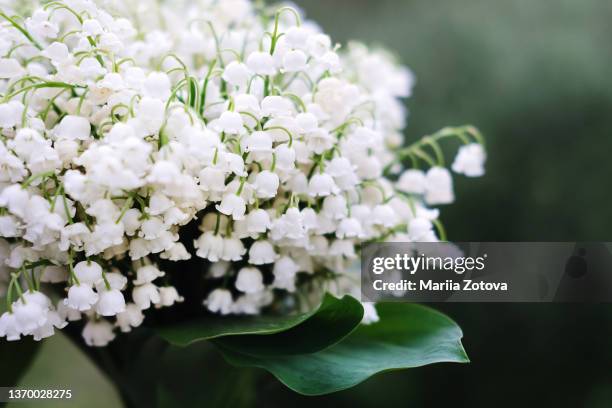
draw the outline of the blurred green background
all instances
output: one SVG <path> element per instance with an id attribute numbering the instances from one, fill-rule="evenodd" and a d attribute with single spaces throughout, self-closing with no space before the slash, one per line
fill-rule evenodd
<path id="1" fill-rule="evenodd" d="M 407 103 L 411 113 L 406 134 L 410 141 L 447 125 L 473 123 L 486 135 L 489 153 L 488 174 L 482 179 L 456 178 L 457 203 L 444 210 L 442 217 L 452 240 L 481 241 L 567 241 L 594 240 L 611 241 L 610 230 L 612 123 L 612 23 L 612 3 L 608 0 L 435 0 L 301 0 L 296 2 L 339 43 L 355 38 L 374 45 L 384 44 L 415 72 L 418 82 L 413 96 Z M 465 333 L 465 345 L 473 363 L 466 365 L 438 365 L 412 371 L 391 373 L 373 378 L 355 389 L 323 398 L 305 398 L 293 394 L 267 376 L 259 380 L 255 398 L 259 407 L 304 406 L 333 403 L 337 406 L 375 406 L 390 405 L 418 407 L 513 407 L 521 406 L 598 408 L 612 406 L 612 307 L 605 305 L 443 305 L 436 305 L 460 323 Z M 56 336 L 45 343 L 31 370 L 20 382 L 25 386 L 58 385 L 71 386 L 76 392 L 72 406 L 105 407 L 118 405 L 118 397 L 108 381 L 64 338 Z M 235 392 L 248 392 L 238 386 Z M 28 407 L 25 402 L 13 406 Z"/>

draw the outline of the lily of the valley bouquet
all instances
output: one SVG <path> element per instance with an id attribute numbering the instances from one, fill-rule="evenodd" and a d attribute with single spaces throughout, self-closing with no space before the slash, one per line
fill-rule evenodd
<path id="1" fill-rule="evenodd" d="M 436 206 L 454 201 L 453 185 L 441 141 L 454 139 L 460 147 L 451 170 L 471 177 L 482 176 L 485 154 L 479 133 L 472 127 L 447 128 L 408 145 L 402 135 L 406 113 L 401 99 L 409 96 L 414 81 L 410 70 L 396 64 L 388 53 L 356 43 L 341 47 L 292 7 L 258 5 L 245 0 L 161 2 L 142 0 L 96 3 L 84 0 L 33 3 L 18 1 L 2 5 L 0 35 L 0 292 L 7 302 L 0 320 L 0 343 L 45 339 L 60 329 L 86 348 L 111 376 L 118 376 L 137 352 L 154 341 L 155 358 L 187 345 L 209 340 L 231 364 L 265 368 L 298 393 L 319 394 L 354 386 L 376 372 L 443 361 L 465 361 L 460 329 L 449 319 L 429 309 L 409 304 L 359 303 L 359 275 L 353 271 L 361 243 L 375 241 L 427 241 L 446 240 Z M 121 363 L 109 368 L 102 350 Z"/>

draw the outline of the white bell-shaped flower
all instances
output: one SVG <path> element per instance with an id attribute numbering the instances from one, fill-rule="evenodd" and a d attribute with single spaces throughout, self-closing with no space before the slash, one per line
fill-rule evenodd
<path id="1" fill-rule="evenodd" d="M 92 288 L 91 284 L 85 283 L 79 283 L 71 286 L 68 292 L 68 296 L 64 301 L 65 305 L 75 310 L 82 311 L 90 310 L 97 302 L 99 298 L 98 294 Z"/>
<path id="2" fill-rule="evenodd" d="M 291 101 L 286 98 L 276 95 L 268 96 L 263 99 L 261 103 L 262 114 L 265 116 L 277 117 L 281 117 L 291 115 L 293 108 Z"/>
<path id="3" fill-rule="evenodd" d="M 112 324 L 106 320 L 102 319 L 98 320 L 90 320 L 83 329 L 82 335 L 85 342 L 88 346 L 97 347 L 103 347 L 109 344 L 115 337 Z"/>
<path id="4" fill-rule="evenodd" d="M 5 128 L 9 128 L 14 126 L 21 121 L 22 114 L 24 109 L 24 105 L 17 101 L 11 101 L 7 103 L 0 104 L 0 127 Z"/>
<path id="5" fill-rule="evenodd" d="M 244 199 L 240 196 L 230 192 L 230 193 L 225 194 L 220 204 L 216 205 L 216 209 L 223 214 L 230 216 L 235 220 L 239 220 L 243 218 L 246 210 L 246 204 Z"/>
<path id="6" fill-rule="evenodd" d="M 219 168 L 213 167 L 206 167 L 199 172 L 200 187 L 205 191 L 216 192 L 220 192 L 225 190 L 225 185 L 226 173 Z"/>
<path id="7" fill-rule="evenodd" d="M 125 299 L 123 295 L 119 290 L 115 289 L 108 290 L 104 290 L 100 292 L 99 297 L 98 303 L 96 305 L 96 311 L 99 315 L 104 316 L 114 316 L 121 312 L 125 311 Z"/>
<path id="8" fill-rule="evenodd" d="M 13 58 L 0 58 L 0 78 L 4 79 L 15 78 L 20 76 L 26 72 L 25 70 L 19 62 L 19 61 Z"/>
<path id="9" fill-rule="evenodd" d="M 205 298 L 204 304 L 211 312 L 226 315 L 230 313 L 232 309 L 233 299 L 230 291 L 226 289 L 214 289 L 208 296 L 206 300 Z"/>
<path id="10" fill-rule="evenodd" d="M 225 68 L 223 73 L 222 78 L 230 84 L 236 86 L 243 87 L 247 85 L 251 75 L 248 68 L 245 64 L 235 61 L 231 61 Z"/>
<path id="11" fill-rule="evenodd" d="M 151 304 L 157 304 L 161 301 L 158 287 L 152 283 L 146 283 L 143 285 L 135 286 L 132 292 L 132 298 L 134 302 L 142 310 L 149 309 L 151 306 Z"/>
<path id="12" fill-rule="evenodd" d="M 408 229 L 408 235 L 411 240 L 417 242 L 430 242 L 435 235 L 433 231 L 433 226 L 432 222 L 426 219 L 422 218 L 414 218 L 409 222 Z"/>
<path id="13" fill-rule="evenodd" d="M 299 270 L 299 266 L 289 257 L 285 256 L 276 261 L 273 269 L 274 279 L 272 286 L 279 289 L 284 289 L 290 292 L 295 292 L 295 281 L 296 275 Z"/>
<path id="14" fill-rule="evenodd" d="M 45 324 L 33 331 L 32 334 L 34 340 L 37 341 L 50 337 L 55 334 L 55 328 L 60 329 L 66 327 L 67 323 L 58 312 L 52 310 L 48 312 L 47 317 Z"/>
<path id="15" fill-rule="evenodd" d="M 253 184 L 256 192 L 257 197 L 262 198 L 274 198 L 277 194 L 280 182 L 277 174 L 267 170 L 264 170 L 256 175 L 255 180 Z"/>
<path id="16" fill-rule="evenodd" d="M 270 215 L 265 210 L 261 209 L 256 209 L 249 212 L 246 218 L 247 225 L 247 229 L 249 233 L 265 233 L 271 226 Z"/>
<path id="17" fill-rule="evenodd" d="M 262 131 L 256 131 L 244 137 L 241 141 L 241 147 L 244 152 L 262 153 L 272 152 L 272 138 L 268 132 Z"/>
<path id="18" fill-rule="evenodd" d="M 238 273 L 235 284 L 236 288 L 242 292 L 247 293 L 256 293 L 262 291 L 264 288 L 263 281 L 263 277 L 259 269 L 252 267 L 246 267 L 241 269 Z"/>
<path id="19" fill-rule="evenodd" d="M 361 237 L 363 234 L 363 229 L 360 221 L 355 218 L 351 217 L 350 218 L 346 218 L 341 221 L 340 222 L 336 231 L 336 236 L 341 239 L 346 238 L 352 238 Z"/>
<path id="20" fill-rule="evenodd" d="M 223 253 L 224 239 L 220 235 L 216 235 L 211 231 L 207 231 L 201 235 L 198 239 L 194 241 L 194 246 L 197 250 L 196 255 L 201 258 L 207 259 L 212 262 L 216 262 L 220 260 Z"/>
<path id="21" fill-rule="evenodd" d="M 155 307 L 167 307 L 171 306 L 176 303 L 180 303 L 184 301 L 184 297 L 180 296 L 175 287 L 171 286 L 159 287 L 160 298 L 160 302 Z"/>
<path id="22" fill-rule="evenodd" d="M 224 132 L 228 134 L 240 134 L 244 133 L 244 123 L 242 117 L 239 113 L 230 111 L 226 111 L 221 114 L 218 120 L 217 125 L 219 131 Z"/>
<path id="23" fill-rule="evenodd" d="M 101 266 L 97 263 L 93 261 L 81 261 L 74 266 L 74 272 L 78 280 L 82 284 L 88 284 L 92 286 L 97 282 L 102 279 L 102 270 Z"/>
<path id="24" fill-rule="evenodd" d="M 275 63 L 273 57 L 268 53 L 256 51 L 251 53 L 246 60 L 246 64 L 250 70 L 254 72 L 259 75 L 265 76 L 270 75 L 276 75 L 276 70 Z"/>
<path id="25" fill-rule="evenodd" d="M 286 53 L 283 57 L 283 71 L 288 72 L 296 72 L 304 70 L 307 68 L 307 57 L 305 53 L 299 50 L 293 50 Z"/>
<path id="26" fill-rule="evenodd" d="M 375 304 L 371 302 L 361 302 L 364 312 L 364 314 L 361 323 L 367 325 L 375 323 L 379 321 L 380 320 L 379 316 L 375 307 Z"/>
<path id="27" fill-rule="evenodd" d="M 445 168 L 439 167 L 431 167 L 427 173 L 426 178 L 426 186 L 425 199 L 427 203 L 431 205 L 440 204 L 451 204 L 454 200 L 454 196 L 452 178 L 449 171 Z"/>
<path id="28" fill-rule="evenodd" d="M 53 42 L 45 48 L 41 54 L 46 57 L 50 59 L 55 64 L 60 64 L 67 61 L 70 57 L 70 53 L 68 48 L 66 44 L 59 42 Z"/>
<path id="29" fill-rule="evenodd" d="M 158 278 L 165 276 L 165 273 L 161 271 L 154 265 L 146 265 L 138 268 L 136 272 L 138 277 L 132 282 L 136 285 L 141 285 L 152 282 Z"/>
<path id="30" fill-rule="evenodd" d="M 309 182 L 308 189 L 308 194 L 312 197 L 322 197 L 330 195 L 339 193 L 339 189 L 331 175 L 324 173 L 319 173 L 313 175 Z"/>
<path id="31" fill-rule="evenodd" d="M 461 147 L 452 165 L 452 170 L 458 173 L 463 174 L 469 177 L 479 177 L 483 176 L 485 172 L 484 168 L 484 164 L 486 160 L 486 152 L 481 144 L 473 143 Z"/>
<path id="32" fill-rule="evenodd" d="M 414 169 L 409 169 L 402 173 L 396 185 L 396 188 L 401 191 L 406 193 L 419 194 L 424 194 L 426 187 L 426 178 L 425 173 L 420 170 Z"/>
<path id="33" fill-rule="evenodd" d="M 272 263 L 275 261 L 278 256 L 275 251 L 273 245 L 267 240 L 254 242 L 249 250 L 249 263 L 253 265 L 260 265 Z"/>
<path id="34" fill-rule="evenodd" d="M 41 302 L 36 295 L 31 292 L 27 292 L 20 299 L 13 303 L 12 308 L 14 314 L 21 330 L 25 334 L 30 334 L 35 330 L 45 324 L 47 320 L 47 314 L 49 310 L 48 299 L 47 302 Z"/>
<path id="35" fill-rule="evenodd" d="M 116 325 L 120 328 L 121 332 L 125 333 L 130 332 L 132 328 L 139 327 L 144 320 L 144 315 L 141 310 L 139 306 L 133 303 L 129 303 L 123 312 L 118 313 L 116 317 L 117 321 Z"/>
<path id="36" fill-rule="evenodd" d="M 233 237 L 223 239 L 223 251 L 221 259 L 225 261 L 240 261 L 246 252 L 246 250 L 242 242 L 239 238 Z"/>
<path id="37" fill-rule="evenodd" d="M 20 339 L 21 335 L 21 327 L 16 318 L 15 313 L 5 312 L 0 317 L 0 337 L 5 337 L 7 341 L 16 341 Z"/>
<path id="38" fill-rule="evenodd" d="M 171 93 L 171 85 L 170 80 L 167 74 L 159 72 L 151 72 L 147 77 L 143 85 L 144 91 L 144 95 L 147 97 L 163 100 L 167 100 Z"/>
<path id="39" fill-rule="evenodd" d="M 82 30 L 84 35 L 94 37 L 103 33 L 103 29 L 99 21 L 94 19 L 88 19 L 83 21 L 82 26 Z"/>

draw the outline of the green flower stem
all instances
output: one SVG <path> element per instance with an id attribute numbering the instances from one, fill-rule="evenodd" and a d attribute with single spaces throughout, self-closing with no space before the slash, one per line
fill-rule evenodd
<path id="1" fill-rule="evenodd" d="M 394 164 L 402 162 L 407 157 L 411 157 L 414 166 L 416 161 L 412 156 L 416 156 L 425 161 L 432 166 L 435 165 L 432 159 L 421 148 L 427 145 L 432 147 L 437 155 L 438 163 L 443 163 L 443 159 L 441 149 L 439 148 L 438 141 L 448 138 L 456 137 L 466 144 L 470 142 L 466 135 L 471 136 L 476 142 L 484 145 L 484 139 L 478 130 L 472 126 L 467 125 L 459 127 L 447 127 L 442 129 L 431 136 L 427 136 L 409 146 L 399 150 L 395 158 L 384 168 L 384 173 L 387 174 Z"/>
<path id="2" fill-rule="evenodd" d="M 251 113 L 250 112 L 242 111 L 241 111 L 237 113 L 240 113 L 241 115 L 245 115 L 250 117 L 256 121 L 256 128 L 261 131 L 262 130 L 263 130 L 261 123 L 257 117 Z"/>
<path id="3" fill-rule="evenodd" d="M 306 112 L 307 110 L 306 106 L 303 101 L 300 97 L 292 93 L 284 93 L 283 96 L 288 97 L 293 100 L 293 101 L 296 105 L 301 111 L 302 112 Z"/>
<path id="4" fill-rule="evenodd" d="M 242 193 L 246 179 L 245 177 L 241 177 L 240 180 L 240 184 L 238 190 L 237 189 L 236 194 L 238 197 Z"/>
<path id="5" fill-rule="evenodd" d="M 439 219 L 435 219 L 437 220 L 433 220 L 433 224 L 435 225 L 437 230 L 438 230 L 439 236 L 440 241 L 447 242 L 447 235 L 445 229 L 443 225 Z"/>
<path id="6" fill-rule="evenodd" d="M 443 153 L 439 145 L 433 138 L 429 137 L 425 137 L 423 140 L 425 143 L 431 146 L 435 154 L 437 162 L 440 167 L 444 167 L 445 165 L 444 161 L 445 162 Z"/>
<path id="7" fill-rule="evenodd" d="M 78 85 L 73 85 L 61 82 L 42 82 L 44 83 L 39 83 L 27 86 L 6 95 L 2 99 L 2 103 L 5 103 L 15 96 L 23 92 L 26 92 L 33 89 L 48 88 L 67 88 L 71 89 L 78 88 L 84 88 Z"/>
<path id="8" fill-rule="evenodd" d="M 70 279 L 72 280 L 73 284 L 80 285 L 80 282 L 74 271 L 74 267 L 73 265 L 74 261 L 73 256 L 73 251 L 71 247 L 68 252 L 68 263 Z"/>
<path id="9" fill-rule="evenodd" d="M 128 210 L 132 207 L 134 200 L 132 196 L 128 197 L 123 207 L 121 212 L 116 221 L 116 224 L 119 224 L 127 211 Z"/>
<path id="10" fill-rule="evenodd" d="M 265 128 L 265 130 L 280 130 L 287 134 L 289 138 L 289 140 L 288 147 L 292 147 L 293 139 L 293 137 L 290 131 L 284 127 L 280 126 L 273 126 Z"/>
<path id="11" fill-rule="evenodd" d="M 215 227 L 214 234 L 215 236 L 218 235 L 220 227 L 220 220 L 221 216 L 220 213 L 217 213 Z"/>
<path id="12" fill-rule="evenodd" d="M 42 50 L 43 48 L 30 34 L 27 30 L 26 30 L 13 19 L 7 15 L 3 12 L 0 12 L 0 17 L 1 17 L 7 20 L 10 24 L 24 35 L 37 49 Z"/>
<path id="13" fill-rule="evenodd" d="M 106 275 L 106 272 L 104 271 L 102 271 L 102 275 L 105 286 L 107 291 L 110 291 L 111 289 L 111 287 Z"/>
<path id="14" fill-rule="evenodd" d="M 272 162 L 271 166 L 270 171 L 273 172 L 275 171 L 277 158 L 275 153 L 273 153 L 272 156 Z"/>
<path id="15" fill-rule="evenodd" d="M 38 179 L 43 179 L 47 177 L 53 176 L 55 174 L 54 171 L 51 171 L 47 172 L 35 174 L 29 177 L 22 185 L 22 189 L 26 189 L 31 183 Z"/>
<path id="16" fill-rule="evenodd" d="M 200 108 L 199 113 L 202 118 L 205 110 L 205 105 L 208 85 L 213 71 L 217 63 L 217 59 L 213 59 L 209 65 L 207 73 L 205 78 L 203 82 L 200 94 Z"/>

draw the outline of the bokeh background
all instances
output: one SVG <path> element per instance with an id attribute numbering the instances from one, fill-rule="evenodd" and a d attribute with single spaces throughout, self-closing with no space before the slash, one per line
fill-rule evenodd
<path id="1" fill-rule="evenodd" d="M 406 103 L 411 112 L 406 136 L 410 141 L 445 126 L 473 123 L 486 135 L 489 151 L 488 174 L 481 179 L 456 178 L 457 203 L 444 210 L 442 218 L 453 241 L 612 241 L 610 208 L 612 201 L 612 89 L 612 3 L 608 0 L 318 0 L 297 0 L 298 4 L 339 43 L 356 38 L 373 45 L 384 44 L 415 72 L 418 82 L 413 97 Z M 466 365 L 440 365 L 377 376 L 352 390 L 321 398 L 306 398 L 293 394 L 264 375 L 250 399 L 263 407 L 307 406 L 332 403 L 337 406 L 486 407 L 514 407 L 519 406 L 604 408 L 612 406 L 612 305 L 435 305 L 459 322 L 465 333 L 464 343 L 473 363 Z M 111 385 L 67 339 L 57 336 L 45 343 L 30 372 L 21 380 L 21 385 L 35 387 L 45 384 L 70 386 L 76 393 L 72 406 L 105 407 L 117 405 L 119 400 Z M 253 393 L 236 385 L 234 393 Z M 28 407 L 25 402 L 14 407 Z"/>

